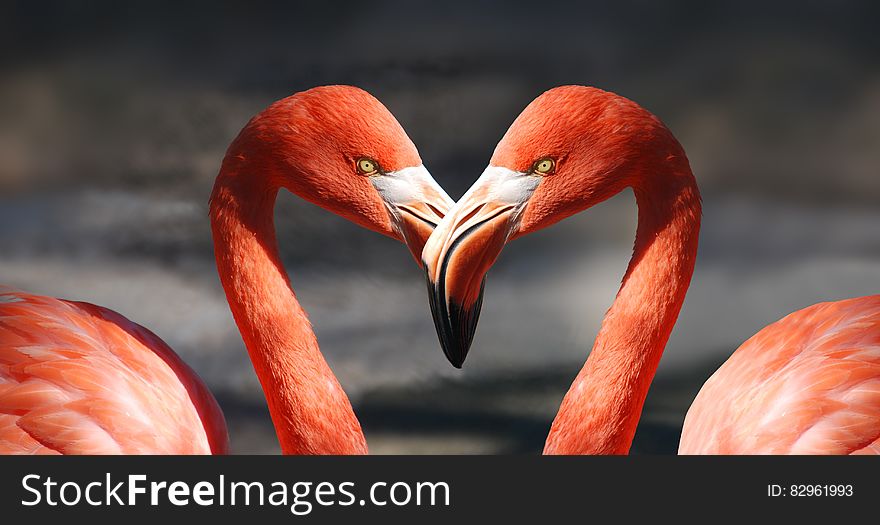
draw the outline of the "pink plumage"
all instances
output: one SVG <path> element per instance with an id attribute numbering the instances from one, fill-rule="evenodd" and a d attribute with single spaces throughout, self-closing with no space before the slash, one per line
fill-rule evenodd
<path id="1" fill-rule="evenodd" d="M 111 310 L 85 303 L 67 301 L 0 288 L 0 454 L 215 454 L 228 452 L 228 440 L 225 422 L 216 400 L 195 373 L 156 335 Z"/>
<path id="2" fill-rule="evenodd" d="M 793 313 L 763 329 L 743 344 L 715 373 L 702 388 L 686 417 L 679 450 L 680 454 L 880 454 L 880 303 L 880 294 L 835 302 L 817 304 Z"/>

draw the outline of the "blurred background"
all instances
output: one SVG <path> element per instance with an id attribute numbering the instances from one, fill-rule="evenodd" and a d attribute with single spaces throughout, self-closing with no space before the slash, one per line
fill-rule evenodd
<path id="1" fill-rule="evenodd" d="M 873 2 L 543 2 L 534 3 L 308 2 L 1 2 L 0 7 L 0 282 L 35 292 L 96 303 L 118 311 L 162 336 L 207 382 L 226 412 L 235 453 L 279 452 L 261 390 L 229 311 L 215 270 L 207 212 L 208 197 L 226 147 L 250 117 L 274 100 L 317 85 L 339 83 L 362 86 L 383 101 L 405 127 L 437 181 L 456 199 L 479 176 L 500 137 L 524 106 L 545 89 L 562 84 L 590 84 L 634 99 L 664 120 L 685 147 L 704 195 L 704 217 L 699 258 L 689 295 L 652 387 L 632 451 L 639 453 L 674 453 L 685 412 L 704 381 L 739 344 L 769 323 L 808 304 L 880 292 L 880 4 Z M 314 325 L 323 351 L 350 396 L 374 453 L 539 453 L 560 401 L 583 362 L 631 255 L 637 213 L 629 190 L 606 203 L 507 247 L 489 276 L 480 326 L 464 371 L 453 370 L 441 353 L 430 317 L 422 275 L 403 245 L 364 230 L 284 192 L 276 210 L 279 243 L 294 286 Z"/>

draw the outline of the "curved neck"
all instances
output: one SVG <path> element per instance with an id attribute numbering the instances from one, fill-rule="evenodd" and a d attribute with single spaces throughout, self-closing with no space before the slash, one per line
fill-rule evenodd
<path id="1" fill-rule="evenodd" d="M 667 173 L 654 173 L 633 185 L 639 211 L 639 220 L 633 255 L 614 303 L 606 315 L 590 355 L 563 401 L 545 445 L 545 454 L 627 454 L 632 442 L 648 390 L 681 307 L 693 272 L 697 249 L 701 209 L 699 191 L 685 159 Z"/>
<path id="2" fill-rule="evenodd" d="M 220 277 L 232 312 L 262 386 L 283 454 L 349 454 L 366 453 L 365 440 L 349 401 L 323 357 L 305 312 L 296 299 L 280 259 L 276 242 L 273 216 L 278 187 L 267 177 L 236 169 L 232 162 L 225 162 L 211 196 L 210 212 L 216 260 Z"/>

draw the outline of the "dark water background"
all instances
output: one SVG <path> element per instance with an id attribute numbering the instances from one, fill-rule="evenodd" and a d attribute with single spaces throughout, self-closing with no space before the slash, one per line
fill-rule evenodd
<path id="1" fill-rule="evenodd" d="M 444 2 L 237 2 L 3 2 L 0 6 L 0 281 L 41 293 L 94 302 L 119 311 L 160 334 L 210 383 L 229 419 L 234 451 L 277 452 L 261 392 L 225 303 L 213 264 L 206 201 L 225 148 L 249 117 L 278 98 L 320 84 L 343 83 L 361 86 L 380 98 L 404 125 L 437 181 L 456 199 L 478 177 L 507 126 L 530 100 L 549 87 L 572 83 L 598 86 L 634 99 L 666 121 L 687 151 L 704 195 L 704 223 L 694 283 L 648 399 L 633 451 L 644 453 L 674 453 L 685 411 L 704 380 L 743 340 L 780 316 L 817 302 L 878 292 L 880 272 L 880 39 L 880 4 L 873 2 Z M 279 200 L 277 219 L 282 254 L 300 299 L 308 310 L 325 354 L 352 398 L 373 452 L 539 452 L 558 403 L 585 357 L 626 266 L 635 227 L 635 203 L 628 192 L 596 208 L 509 246 L 489 277 L 481 324 L 465 371 L 451 370 L 438 348 L 425 299 L 422 276 L 402 247 L 286 194 Z"/>

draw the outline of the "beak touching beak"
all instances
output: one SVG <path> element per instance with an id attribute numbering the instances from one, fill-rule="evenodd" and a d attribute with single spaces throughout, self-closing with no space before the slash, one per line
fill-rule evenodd
<path id="1" fill-rule="evenodd" d="M 485 276 L 510 236 L 515 234 L 521 212 L 540 179 L 504 168 L 490 166 L 440 223 L 425 245 L 422 255 L 422 262 L 426 272 L 431 309 L 441 346 L 447 358 L 454 367 L 461 368 L 471 346 L 482 304 Z"/>
<path id="2" fill-rule="evenodd" d="M 373 185 L 380 194 L 389 212 L 394 227 L 411 252 L 417 263 L 421 264 L 421 253 L 427 240 L 454 202 L 436 182 L 424 166 L 405 168 L 395 172 L 386 173 L 372 178 Z"/>

